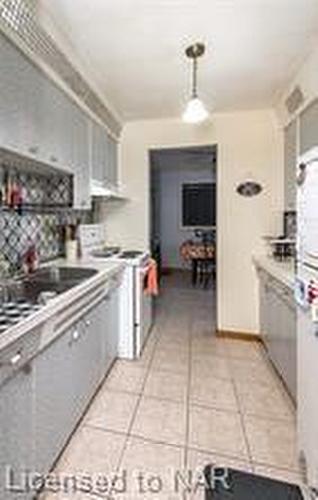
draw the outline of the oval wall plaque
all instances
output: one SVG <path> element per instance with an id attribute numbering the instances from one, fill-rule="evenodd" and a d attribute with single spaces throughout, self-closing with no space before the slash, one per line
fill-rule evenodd
<path id="1" fill-rule="evenodd" d="M 241 195 L 247 197 L 251 197 L 260 194 L 263 188 L 260 184 L 254 181 L 245 181 L 240 184 L 237 188 L 237 192 Z"/>

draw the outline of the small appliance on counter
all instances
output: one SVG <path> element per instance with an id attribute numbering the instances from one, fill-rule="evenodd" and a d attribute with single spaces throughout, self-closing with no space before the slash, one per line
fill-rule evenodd
<path id="1" fill-rule="evenodd" d="M 281 262 L 288 260 L 295 257 L 295 249 L 296 243 L 294 239 L 287 238 L 283 237 L 285 236 L 277 237 L 266 236 L 264 238 L 267 243 L 269 248 L 269 252 L 270 256 L 277 260 Z"/>
<path id="2" fill-rule="evenodd" d="M 284 231 L 283 235 L 275 236 L 265 236 L 264 239 L 268 246 L 269 252 L 269 256 L 279 261 L 285 261 L 296 257 L 296 224 L 297 216 L 295 211 L 284 211 Z"/>

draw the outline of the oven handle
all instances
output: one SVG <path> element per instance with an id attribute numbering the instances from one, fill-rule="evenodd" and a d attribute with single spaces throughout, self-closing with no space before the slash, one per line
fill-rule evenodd
<path id="1" fill-rule="evenodd" d="M 149 273 L 150 269 L 151 266 L 149 265 L 145 266 L 147 267 L 140 268 L 140 274 L 144 277 Z"/>

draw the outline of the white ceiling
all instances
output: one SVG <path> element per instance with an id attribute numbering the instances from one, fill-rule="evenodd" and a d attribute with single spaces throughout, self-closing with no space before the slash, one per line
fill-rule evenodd
<path id="1" fill-rule="evenodd" d="M 41 0 L 69 39 L 74 49 L 94 67 L 102 91 L 124 120 L 172 117 L 180 115 L 189 92 L 190 66 L 184 55 L 185 47 L 195 41 L 204 41 L 207 46 L 207 53 L 199 65 L 199 93 L 211 111 L 222 111 L 268 107 L 272 104 L 312 48 L 318 36 L 318 0 L 53 0 Z"/>

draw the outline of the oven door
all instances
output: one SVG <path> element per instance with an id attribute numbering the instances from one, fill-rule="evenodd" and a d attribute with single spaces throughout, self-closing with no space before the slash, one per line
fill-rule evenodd
<path id="1" fill-rule="evenodd" d="M 152 325 L 153 317 L 153 299 L 151 295 L 147 294 L 145 290 L 149 268 L 148 263 L 143 267 L 135 267 L 135 280 L 136 278 L 135 295 L 135 356 L 139 358 Z"/>

